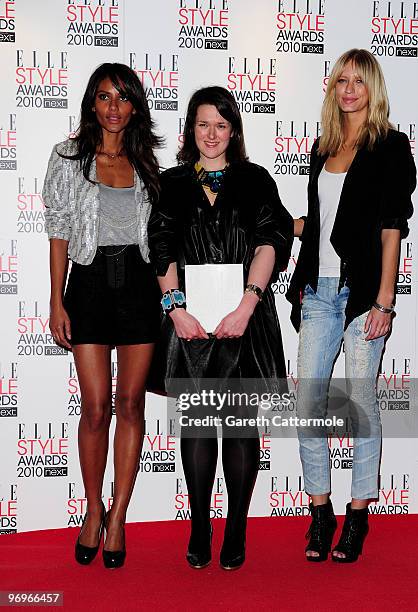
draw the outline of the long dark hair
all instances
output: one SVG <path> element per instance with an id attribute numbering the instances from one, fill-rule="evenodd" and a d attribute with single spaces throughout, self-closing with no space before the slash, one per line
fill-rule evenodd
<path id="1" fill-rule="evenodd" d="M 198 107 L 202 105 L 210 105 L 215 106 L 220 115 L 231 124 L 232 130 L 231 138 L 226 153 L 226 158 L 227 162 L 245 161 L 247 158 L 244 139 L 242 121 L 239 109 L 234 97 L 227 89 L 217 86 L 212 86 L 199 89 L 192 96 L 188 105 L 184 129 L 184 136 L 183 145 L 176 157 L 180 163 L 195 163 L 200 158 L 200 153 L 196 145 L 194 133 L 195 124 Z"/>
<path id="2" fill-rule="evenodd" d="M 80 164 L 84 177 L 89 180 L 91 165 L 98 147 L 102 142 L 102 129 L 98 122 L 93 108 L 95 104 L 95 98 L 100 82 L 108 77 L 119 93 L 126 95 L 136 111 L 131 117 L 123 135 L 123 147 L 129 161 L 144 182 L 152 201 L 158 199 L 160 189 L 159 184 L 159 165 L 154 152 L 155 148 L 162 146 L 164 140 L 154 133 L 154 123 L 151 117 L 145 93 L 140 81 L 135 72 L 126 65 L 118 63 L 102 63 L 91 75 L 84 94 L 81 105 L 80 123 L 74 141 L 78 149 L 76 154 L 64 157 L 80 160 Z"/>

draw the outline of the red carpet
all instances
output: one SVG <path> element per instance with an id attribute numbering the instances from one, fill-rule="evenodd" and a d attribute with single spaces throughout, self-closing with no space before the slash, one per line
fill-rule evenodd
<path id="1" fill-rule="evenodd" d="M 99 555 L 89 567 L 78 566 L 73 559 L 73 548 L 78 530 L 68 529 L 0 536 L 0 590 L 58 590 L 64 592 L 64 609 L 74 611 L 101 609 L 107 611 L 161 610 L 180 611 L 238 610 L 297 611 L 306 610 L 322 612 L 353 610 L 418 610 L 417 548 L 418 540 L 418 515 L 395 517 L 370 517 L 370 534 L 366 541 L 365 552 L 356 564 L 342 565 L 329 561 L 318 564 L 305 562 L 303 553 L 304 541 L 303 536 L 309 522 L 307 518 L 250 518 L 248 528 L 247 561 L 240 570 L 233 572 L 221 570 L 218 563 L 224 520 L 214 520 L 213 562 L 208 568 L 199 571 L 189 568 L 184 558 L 188 538 L 189 524 L 185 522 L 140 523 L 127 526 L 128 554 L 125 567 L 118 570 L 105 570 Z"/>

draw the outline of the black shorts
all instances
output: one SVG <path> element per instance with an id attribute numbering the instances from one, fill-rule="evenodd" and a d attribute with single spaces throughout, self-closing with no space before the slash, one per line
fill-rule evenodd
<path id="1" fill-rule="evenodd" d="M 69 316 L 71 324 L 71 344 L 81 344 L 128 345 L 155 342 L 158 336 L 161 321 L 160 292 L 155 272 L 150 264 L 144 263 L 138 245 L 99 247 L 91 264 L 81 265 L 73 262 L 64 298 L 64 306 Z"/>

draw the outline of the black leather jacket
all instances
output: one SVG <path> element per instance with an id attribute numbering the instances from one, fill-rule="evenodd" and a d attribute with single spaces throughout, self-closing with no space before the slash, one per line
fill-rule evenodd
<path id="1" fill-rule="evenodd" d="M 293 220 L 281 203 L 275 181 L 264 168 L 248 162 L 231 163 L 227 170 L 223 185 L 212 207 L 209 202 L 192 166 L 188 164 L 169 169 L 161 175 L 162 190 L 159 202 L 153 209 L 148 228 L 150 256 L 158 275 L 165 275 L 170 262 L 177 262 L 179 285 L 184 291 L 184 264 L 227 263 L 242 263 L 246 280 L 256 247 L 262 245 L 272 245 L 276 252 L 276 262 L 272 280 L 288 265 L 293 238 Z M 158 362 L 160 385 L 162 378 L 201 377 L 243 377 L 286 378 L 286 372 L 280 330 L 272 290 L 268 287 L 261 302 L 257 306 L 243 337 L 239 339 L 218 339 L 184 341 L 177 338 L 171 318 L 165 317 L 160 341 L 157 345 L 154 365 Z"/>

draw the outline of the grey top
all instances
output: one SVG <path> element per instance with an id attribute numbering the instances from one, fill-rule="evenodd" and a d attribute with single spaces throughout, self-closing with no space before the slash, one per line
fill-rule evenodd
<path id="1" fill-rule="evenodd" d="M 99 222 L 98 245 L 102 246 L 113 245 L 125 245 L 138 243 L 138 221 L 136 213 L 135 190 L 135 186 L 127 188 L 116 188 L 99 183 L 99 199 L 100 203 L 99 214 Z"/>
<path id="2" fill-rule="evenodd" d="M 56 238 L 68 241 L 68 254 L 70 259 L 82 265 L 87 265 L 91 263 L 95 255 L 98 243 L 99 209 L 99 187 L 96 181 L 96 163 L 93 159 L 90 175 L 91 183 L 85 179 L 81 170 L 79 161 L 61 157 L 58 152 L 68 155 L 76 153 L 77 149 L 71 139 L 54 146 L 49 162 L 43 189 L 43 197 L 46 208 L 45 213 L 45 228 L 50 239 Z M 149 262 L 149 254 L 147 230 L 147 225 L 151 210 L 151 204 L 147 190 L 140 176 L 134 171 L 135 197 L 138 222 L 137 228 L 138 232 L 137 242 L 144 262 Z"/>

